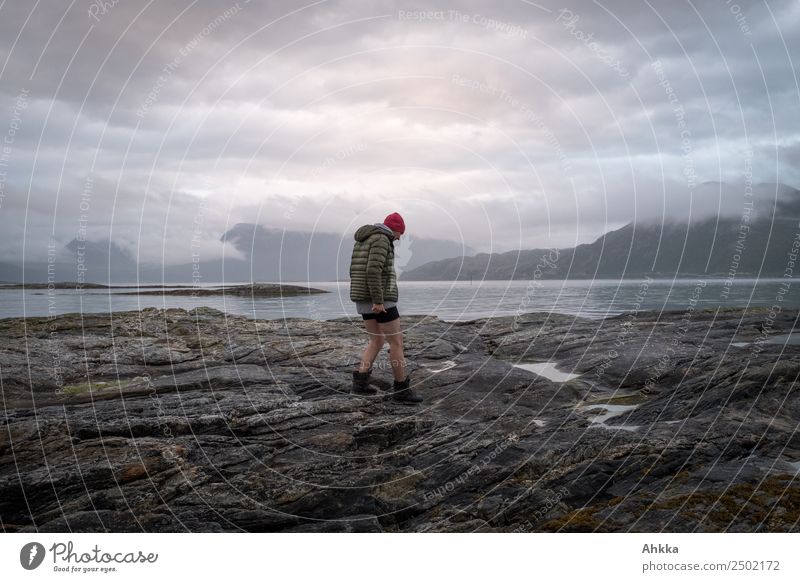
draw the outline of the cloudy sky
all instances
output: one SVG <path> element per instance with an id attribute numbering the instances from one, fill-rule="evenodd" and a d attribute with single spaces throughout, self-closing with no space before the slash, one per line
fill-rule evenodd
<path id="1" fill-rule="evenodd" d="M 90 240 L 112 239 L 143 261 L 185 262 L 193 244 L 209 258 L 233 251 L 217 241 L 224 231 L 242 221 L 278 228 L 345 233 L 394 211 L 403 213 L 411 235 L 459 240 L 481 251 L 575 246 L 632 220 L 686 219 L 716 214 L 741 215 L 747 185 L 766 200 L 781 194 L 776 184 L 800 187 L 800 8 L 796 1 L 588 1 L 530 2 L 525 0 L 425 2 L 383 1 L 154 1 L 136 0 L 0 2 L 0 261 L 45 257 L 48 243 L 59 246 L 83 234 Z"/>

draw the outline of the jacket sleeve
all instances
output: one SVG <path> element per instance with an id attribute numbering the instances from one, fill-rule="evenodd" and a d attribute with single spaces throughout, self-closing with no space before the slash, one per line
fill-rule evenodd
<path id="1" fill-rule="evenodd" d="M 388 256 L 389 248 L 389 242 L 387 237 L 382 235 L 377 235 L 377 239 L 370 245 L 367 262 L 366 273 L 367 284 L 373 303 L 380 304 L 384 302 L 383 293 L 383 288 L 382 273 Z"/>

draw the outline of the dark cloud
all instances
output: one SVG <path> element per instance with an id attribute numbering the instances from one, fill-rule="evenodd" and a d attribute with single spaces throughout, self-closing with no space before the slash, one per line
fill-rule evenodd
<path id="1" fill-rule="evenodd" d="M 206 256 L 232 252 L 217 239 L 236 222 L 258 222 L 272 227 L 340 232 L 398 209 L 420 235 L 452 238 L 480 250 L 575 245 L 632 220 L 677 220 L 740 212 L 743 174 L 749 170 L 755 183 L 800 185 L 797 63 L 800 13 L 795 2 L 574 2 L 480 1 L 409 3 L 387 0 L 297 2 L 127 1 L 114 4 L 83 0 L 73 4 L 6 2 L 0 12 L 0 140 L 13 130 L 0 199 L 3 258 L 42 256 L 51 237 L 62 243 L 75 237 L 88 175 L 93 179 L 89 234 L 98 240 L 109 237 L 146 260 L 183 261 L 199 207 L 206 207 L 202 231 Z M 26 95 L 24 111 L 17 107 L 21 91 Z"/>

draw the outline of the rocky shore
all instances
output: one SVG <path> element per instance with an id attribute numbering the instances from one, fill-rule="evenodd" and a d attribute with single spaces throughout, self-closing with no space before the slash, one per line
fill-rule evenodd
<path id="1" fill-rule="evenodd" d="M 747 309 L 628 313 L 599 321 L 545 313 L 453 323 L 422 316 L 403 317 L 412 382 L 426 400 L 417 407 L 350 395 L 351 373 L 365 338 L 360 321 L 254 320 L 200 308 L 0 320 L 0 384 L 3 398 L 0 434 L 0 524 L 5 532 L 431 531 L 558 532 L 707 532 L 800 531 L 800 400 L 798 393 L 800 346 L 783 338 L 797 326 L 798 311 Z M 578 377 L 558 383 L 518 365 L 550 362 Z M 373 385 L 388 390 L 391 376 L 384 350 L 375 366 Z"/>

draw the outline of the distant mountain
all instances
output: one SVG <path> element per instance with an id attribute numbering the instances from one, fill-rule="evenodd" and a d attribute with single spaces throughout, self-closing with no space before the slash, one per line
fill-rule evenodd
<path id="1" fill-rule="evenodd" d="M 630 223 L 620 229 L 608 232 L 591 243 L 558 250 L 538 249 L 486 254 L 435 261 L 403 273 L 404 280 L 557 279 L 654 277 L 725 276 L 733 269 L 737 276 L 783 277 L 787 264 L 787 255 L 800 231 L 800 191 L 795 190 L 776 204 L 774 219 L 771 213 L 760 213 L 758 218 L 748 223 L 738 218 L 710 218 L 690 223 L 669 222 L 662 224 L 644 224 Z"/>
<path id="2" fill-rule="evenodd" d="M 23 273 L 21 265 L 17 264 L 2 262 L 0 265 L 0 279 L 5 283 L 10 283 L 21 282 L 23 279 Z"/>
<path id="3" fill-rule="evenodd" d="M 335 234 L 320 232 L 312 233 L 274 229 L 247 223 L 236 224 L 221 237 L 222 241 L 229 242 L 247 258 L 248 269 L 251 264 L 257 280 L 307 281 L 349 280 L 349 263 L 354 241 L 351 235 L 344 238 Z M 395 266 L 399 272 L 417 267 L 431 261 L 450 257 L 474 254 L 474 249 L 450 240 L 418 238 L 408 235 L 395 243 Z"/>
<path id="4" fill-rule="evenodd" d="M 129 254 L 112 241 L 71 241 L 53 262 L 26 263 L 24 278 L 26 282 L 78 281 L 81 273 L 85 282 L 110 284 L 147 283 L 192 283 L 194 275 L 199 275 L 201 282 L 245 283 L 250 282 L 288 282 L 349 280 L 349 264 L 353 243 L 352 235 L 345 237 L 333 233 L 315 232 L 285 231 L 242 222 L 221 235 L 220 241 L 230 243 L 239 254 L 217 259 L 203 260 L 174 265 L 139 263 Z M 448 240 L 417 238 L 410 236 L 395 242 L 395 263 L 398 274 L 431 261 L 450 257 L 474 254 L 474 250 L 467 246 Z M 0 263 L 0 280 L 19 282 L 23 279 L 22 264 Z"/>
<path id="5" fill-rule="evenodd" d="M 24 266 L 18 263 L 0 263 L 0 279 L 17 282 L 41 283 L 67 281 L 79 281 L 108 284 L 109 280 L 127 282 L 136 281 L 137 265 L 135 259 L 111 241 L 79 241 L 75 239 L 61 249 L 54 249 L 52 261 L 26 262 Z"/>

